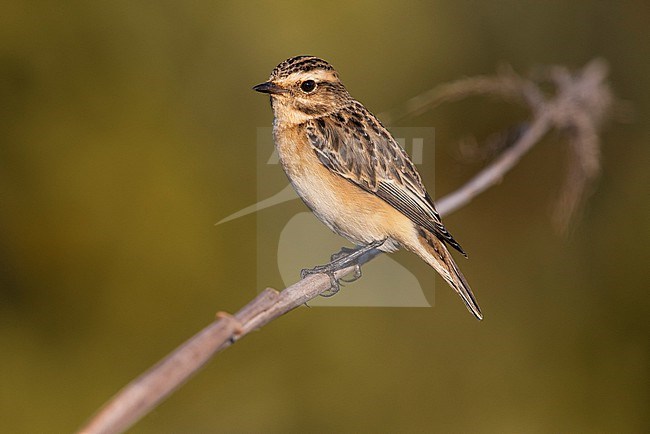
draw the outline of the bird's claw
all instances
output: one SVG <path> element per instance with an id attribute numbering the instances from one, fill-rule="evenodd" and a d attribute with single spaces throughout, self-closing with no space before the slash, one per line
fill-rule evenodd
<path id="1" fill-rule="evenodd" d="M 323 297 L 330 297 L 334 295 L 339 292 L 341 284 L 335 277 L 335 271 L 326 265 L 322 265 L 309 269 L 301 269 L 301 278 L 303 279 L 308 276 L 314 274 L 326 274 L 330 279 L 330 288 L 324 291 L 320 295 Z"/>
<path id="2" fill-rule="evenodd" d="M 359 264 L 355 264 L 352 277 L 348 278 L 349 279 L 340 278 L 339 280 L 347 283 L 351 283 L 359 279 L 362 275 L 361 268 Z"/>
<path id="3" fill-rule="evenodd" d="M 301 279 L 313 274 L 326 274 L 330 279 L 330 288 L 319 294 L 324 297 L 330 297 L 336 294 L 340 290 L 341 282 L 353 282 L 359 279 L 362 275 L 359 260 L 362 255 L 373 249 L 381 246 L 387 239 L 374 241 L 364 246 L 354 249 L 343 247 L 339 252 L 332 255 L 330 263 L 317 266 L 311 269 L 305 269 L 301 270 Z M 353 267 L 353 273 L 352 277 L 346 280 L 341 278 L 337 279 L 335 275 L 336 272 L 347 267 Z"/>

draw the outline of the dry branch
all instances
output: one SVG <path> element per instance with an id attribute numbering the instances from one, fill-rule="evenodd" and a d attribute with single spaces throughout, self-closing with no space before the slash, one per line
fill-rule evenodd
<path id="1" fill-rule="evenodd" d="M 444 101 L 455 100 L 476 94 L 492 95 L 526 104 L 533 113 L 528 129 L 490 164 L 462 187 L 438 201 L 437 207 L 441 215 L 447 215 L 465 205 L 488 188 L 500 182 L 504 175 L 552 128 L 567 132 L 572 156 L 565 191 L 561 196 L 562 212 L 557 219 L 567 225 L 600 169 L 598 132 L 613 99 L 605 81 L 607 70 L 605 63 L 596 59 L 583 68 L 579 73 L 571 74 L 564 68 L 556 67 L 548 69 L 544 79 L 555 85 L 556 91 L 552 96 L 545 96 L 537 82 L 521 77 L 509 70 L 494 77 L 481 77 L 464 79 L 427 92 L 407 102 L 392 119 L 418 113 Z M 97 413 L 79 432 L 87 434 L 123 432 L 147 413 L 195 373 L 216 353 L 228 347 L 245 335 L 309 301 L 330 288 L 330 278 L 322 274 L 308 276 L 280 292 L 267 288 L 235 315 L 217 314 L 217 319 L 145 373 L 126 386 Z M 374 251 L 363 257 L 361 263 L 367 262 L 380 252 Z M 352 271 L 352 267 L 336 272 L 338 278 Z"/>

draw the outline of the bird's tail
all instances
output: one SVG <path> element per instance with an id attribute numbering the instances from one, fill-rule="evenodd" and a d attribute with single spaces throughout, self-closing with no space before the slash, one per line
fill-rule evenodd
<path id="1" fill-rule="evenodd" d="M 482 320 L 483 316 L 476 300 L 469 285 L 444 244 L 436 235 L 422 229 L 419 235 L 420 247 L 413 250 L 426 262 L 437 271 L 460 296 L 465 303 L 468 309 L 477 319 Z"/>

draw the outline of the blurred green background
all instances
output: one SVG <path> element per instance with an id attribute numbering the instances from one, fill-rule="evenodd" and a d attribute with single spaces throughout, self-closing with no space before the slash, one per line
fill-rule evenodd
<path id="1" fill-rule="evenodd" d="M 650 428 L 649 250 L 650 94 L 650 10 L 647 1 L 298 2 L 132 1 L 58 2 L 4 1 L 0 24 L 0 432 L 71 432 L 121 387 L 207 323 L 218 310 L 235 311 L 256 294 L 256 215 L 214 227 L 215 222 L 255 201 L 256 127 L 270 125 L 272 117 L 267 99 L 251 91 L 282 59 L 299 54 L 319 55 L 335 64 L 350 92 L 375 112 L 383 112 L 444 81 L 493 72 L 501 61 L 524 73 L 540 63 L 579 67 L 597 55 L 610 61 L 613 90 L 635 108 L 632 123 L 611 123 L 603 135 L 604 172 L 578 226 L 568 237 L 557 236 L 549 220 L 551 205 L 561 184 L 565 159 L 563 144 L 552 134 L 497 186 L 445 221 L 471 256 L 460 264 L 476 292 L 487 319 L 475 322 L 452 291 L 437 291 L 434 308 L 301 308 L 227 350 L 132 430 L 139 433 L 206 432 L 476 432 L 496 433 L 595 432 L 648 432 Z M 521 110 L 481 98 L 444 106 L 400 125 L 436 127 L 437 147 L 435 180 L 423 175 L 439 196 L 459 186 L 482 166 L 455 160 L 458 140 L 471 133 L 481 138 L 521 120 Z M 423 277 L 423 286 L 433 285 L 433 274 L 416 258 L 401 252 L 395 257 Z M 303 207 L 295 200 L 286 205 L 286 216 Z"/>

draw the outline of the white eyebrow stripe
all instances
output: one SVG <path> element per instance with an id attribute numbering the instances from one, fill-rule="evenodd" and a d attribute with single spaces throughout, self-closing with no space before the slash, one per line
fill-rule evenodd
<path id="1" fill-rule="evenodd" d="M 317 69 L 305 72 L 301 71 L 295 72 L 291 74 L 287 77 L 281 80 L 281 82 L 288 83 L 293 83 L 297 82 L 311 79 L 317 82 L 328 81 L 338 81 L 338 77 L 334 71 L 328 70 Z"/>

